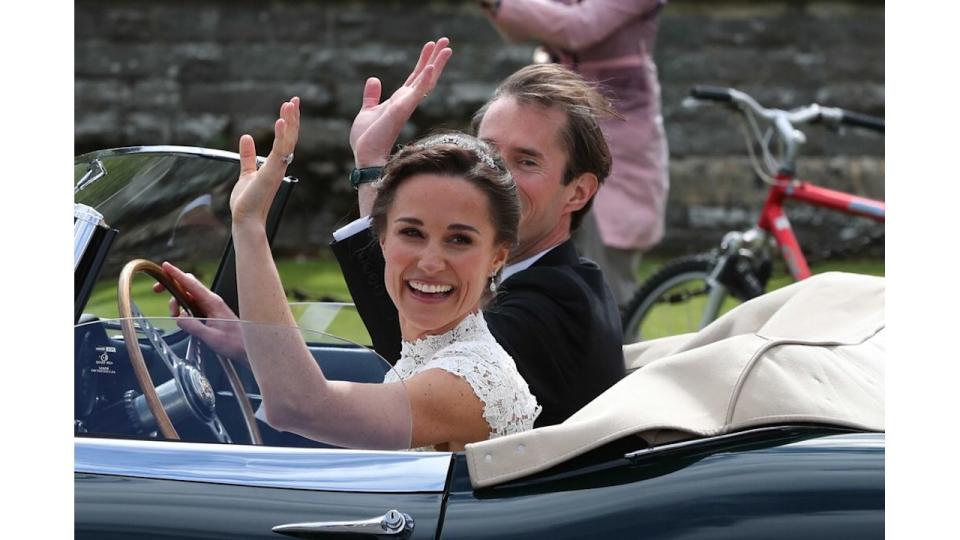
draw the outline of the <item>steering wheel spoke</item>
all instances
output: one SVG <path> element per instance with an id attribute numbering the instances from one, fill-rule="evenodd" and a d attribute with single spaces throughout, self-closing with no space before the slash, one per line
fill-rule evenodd
<path id="1" fill-rule="evenodd" d="M 184 358 L 184 362 L 191 365 L 199 370 L 203 373 L 203 365 L 202 356 L 200 352 L 200 339 L 191 335 L 188 340 L 186 347 L 186 352 Z"/>
<path id="2" fill-rule="evenodd" d="M 207 424 L 210 428 L 212 432 L 217 438 L 218 441 L 222 443 L 231 443 L 232 441 L 224 426 L 217 416 L 214 416 Z"/>
<path id="3" fill-rule="evenodd" d="M 131 302 L 132 312 L 133 317 L 136 321 L 138 329 L 145 335 L 152 346 L 157 355 L 168 368 L 172 376 L 176 376 L 178 370 L 184 361 L 174 352 L 162 337 L 160 330 L 155 327 L 142 313 L 136 304 Z"/>

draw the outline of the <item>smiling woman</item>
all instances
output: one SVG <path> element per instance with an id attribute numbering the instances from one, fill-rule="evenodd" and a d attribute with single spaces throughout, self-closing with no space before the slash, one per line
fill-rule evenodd
<path id="1" fill-rule="evenodd" d="M 370 215 L 385 258 L 385 286 L 398 311 L 403 342 L 395 373 L 387 376 L 407 378 L 412 400 L 424 398 L 429 409 L 445 401 L 436 397 L 447 392 L 462 417 L 457 420 L 467 436 L 443 444 L 447 448 L 457 448 L 468 442 L 530 429 L 541 408 L 516 369 L 515 362 L 492 337 L 479 310 L 495 293 L 497 281 L 512 246 L 516 245 L 520 208 L 515 182 L 489 146 L 470 136 L 457 132 L 430 136 L 405 148 L 389 161 Z M 446 423 L 453 419 L 448 412 L 432 421 Z"/>
<path id="2" fill-rule="evenodd" d="M 281 106 L 273 148 L 262 167 L 256 168 L 253 139 L 246 135 L 240 140 L 241 174 L 230 198 L 240 311 L 245 319 L 272 326 L 243 326 L 243 344 L 263 397 L 263 412 L 272 427 L 340 446 L 375 448 L 423 447 L 441 450 L 462 450 L 466 444 L 530 429 L 541 409 L 512 360 L 490 333 L 480 310 L 495 290 L 497 278 L 517 237 L 520 209 L 515 182 L 487 145 L 472 137 L 457 133 L 435 135 L 407 147 L 388 162 L 378 188 L 372 216 L 386 261 L 385 285 L 398 310 L 403 343 L 401 359 L 380 385 L 331 381 L 316 364 L 299 335 L 278 331 L 276 325 L 292 325 L 293 320 L 264 230 L 270 204 L 293 154 L 299 134 L 299 100 L 295 97 Z"/>

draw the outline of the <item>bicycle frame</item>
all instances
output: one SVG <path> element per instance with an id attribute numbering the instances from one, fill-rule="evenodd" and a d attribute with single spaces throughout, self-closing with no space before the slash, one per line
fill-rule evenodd
<path id="1" fill-rule="evenodd" d="M 693 106 L 706 101 L 727 105 L 734 113 L 742 114 L 742 125 L 753 170 L 768 186 L 768 193 L 757 222 L 747 230 L 735 230 L 726 233 L 719 247 L 706 254 L 684 257 L 671 261 L 647 279 L 624 310 L 624 335 L 645 339 L 641 327 L 655 305 L 691 305 L 692 299 L 706 295 L 705 303 L 694 308 L 700 312 L 699 329 L 715 321 L 727 296 L 743 302 L 764 294 L 773 269 L 773 254 L 778 248 L 793 280 L 810 278 L 811 271 L 784 208 L 786 201 L 794 201 L 854 216 L 864 217 L 880 223 L 885 222 L 885 202 L 818 186 L 796 176 L 796 160 L 807 136 L 796 126 L 819 123 L 831 128 L 850 126 L 884 133 L 884 119 L 833 107 L 825 107 L 815 103 L 788 110 L 765 108 L 749 95 L 733 88 L 695 86 L 684 104 Z M 681 312 L 683 332 L 692 332 L 693 312 Z M 778 141 L 776 155 L 771 154 L 769 144 Z M 755 143 L 762 149 L 760 159 L 754 150 Z"/>
<path id="2" fill-rule="evenodd" d="M 797 180 L 785 173 L 781 172 L 770 189 L 758 222 L 758 227 L 772 235 L 778 244 L 789 271 L 795 280 L 801 280 L 810 276 L 811 272 L 795 235 L 783 207 L 784 201 L 792 199 L 815 206 L 827 208 L 848 214 L 865 217 L 880 222 L 885 222 L 885 202 L 852 195 L 847 193 L 817 186 L 807 181 Z"/>
<path id="3" fill-rule="evenodd" d="M 771 184 L 757 224 L 754 228 L 743 232 L 733 231 L 727 234 L 722 242 L 719 258 L 706 280 L 710 290 L 699 326 L 703 328 L 717 318 L 722 302 L 733 287 L 738 287 L 741 295 L 748 299 L 763 293 L 766 282 L 759 282 L 749 265 L 743 266 L 744 254 L 757 253 L 772 235 L 794 280 L 804 280 L 811 275 L 811 271 L 784 209 L 785 200 L 793 200 L 847 214 L 865 217 L 878 222 L 885 222 L 885 202 L 852 195 L 847 193 L 818 186 L 808 181 L 796 179 L 787 171 L 781 170 Z"/>

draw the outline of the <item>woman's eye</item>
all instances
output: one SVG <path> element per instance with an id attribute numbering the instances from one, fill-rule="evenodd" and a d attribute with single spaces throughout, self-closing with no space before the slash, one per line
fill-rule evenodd
<path id="1" fill-rule="evenodd" d="M 422 237 L 422 233 L 418 229 L 414 228 L 404 228 L 399 231 L 400 236 L 406 236 L 416 238 Z"/>
<path id="2" fill-rule="evenodd" d="M 465 245 L 469 245 L 473 243 L 473 239 L 466 235 L 455 235 L 450 238 L 450 242 L 456 244 Z"/>

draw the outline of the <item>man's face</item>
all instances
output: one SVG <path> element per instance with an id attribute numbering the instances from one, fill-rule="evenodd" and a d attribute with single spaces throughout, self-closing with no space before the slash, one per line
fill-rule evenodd
<path id="1" fill-rule="evenodd" d="M 478 127 L 478 137 L 496 147 L 517 184 L 522 208 L 518 245 L 510 254 L 510 262 L 516 262 L 562 242 L 569 238 L 571 208 L 569 203 L 574 185 L 563 185 L 563 176 L 567 163 L 567 154 L 560 135 L 566 123 L 566 113 L 559 109 L 518 103 L 516 99 L 508 96 L 495 100 L 489 107 Z"/>

